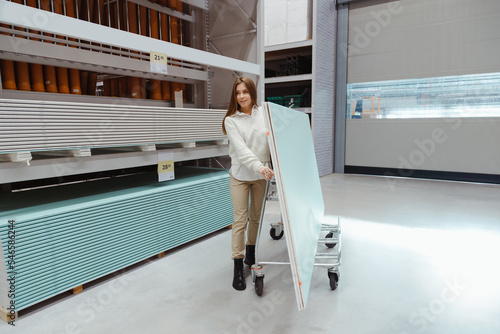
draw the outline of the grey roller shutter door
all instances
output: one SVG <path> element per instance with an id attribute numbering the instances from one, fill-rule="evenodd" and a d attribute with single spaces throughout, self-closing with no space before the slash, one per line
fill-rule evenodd
<path id="1" fill-rule="evenodd" d="M 445 76 L 453 75 L 500 72 L 500 0 L 411 0 L 391 1 L 371 0 L 350 3 L 349 17 L 348 83 L 352 83 Z"/>

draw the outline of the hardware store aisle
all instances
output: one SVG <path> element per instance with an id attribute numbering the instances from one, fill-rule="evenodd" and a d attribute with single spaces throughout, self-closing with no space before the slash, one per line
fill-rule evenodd
<path id="1" fill-rule="evenodd" d="M 327 215 L 341 218 L 343 260 L 339 285 L 336 291 L 330 291 L 326 269 L 316 267 L 306 309 L 298 313 L 288 266 L 265 266 L 264 295 L 258 298 L 247 276 L 247 290 L 240 292 L 231 289 L 232 263 L 230 259 L 230 230 L 221 231 L 197 242 L 168 253 L 166 257 L 142 263 L 85 288 L 82 294 L 64 296 L 22 316 L 13 327 L 1 321 L 0 333 L 39 333 L 47 334 L 78 333 L 105 334 L 223 333 L 385 333 L 403 334 L 424 333 L 500 333 L 500 327 L 500 210 L 500 185 L 492 185 L 334 174 L 321 178 Z M 274 241 L 269 236 L 269 228 L 266 224 L 263 231 L 262 260 L 278 261 L 286 259 L 285 240 Z M 265 219 L 269 222 L 279 219 L 278 203 L 270 201 Z M 138 242 L 140 242 L 140 229 L 138 225 Z"/>

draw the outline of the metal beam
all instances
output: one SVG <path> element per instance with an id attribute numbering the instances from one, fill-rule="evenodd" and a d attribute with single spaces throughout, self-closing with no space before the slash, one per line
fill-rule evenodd
<path id="1" fill-rule="evenodd" d="M 152 9 L 158 12 L 177 18 L 191 22 L 195 22 L 195 20 L 194 16 L 182 13 L 168 7 L 163 6 L 153 2 L 146 0 L 126 0 L 129 2 L 134 3 L 141 6 Z"/>
<path id="2" fill-rule="evenodd" d="M 251 30 L 245 31 L 236 33 L 223 35 L 219 36 L 211 37 L 210 40 L 213 41 L 223 39 L 238 37 L 243 36 L 247 34 L 252 34 L 257 32 L 257 29 L 253 29 Z"/>
<path id="3" fill-rule="evenodd" d="M 201 9 L 206 10 L 206 5 L 205 0 L 182 0 L 183 3 L 194 6 Z"/>
<path id="4" fill-rule="evenodd" d="M 217 47 L 211 39 L 209 42 L 211 46 L 211 50 L 213 48 L 217 54 L 221 55 L 222 54 L 220 50 Z M 241 73 L 240 73 L 236 71 L 232 71 L 233 75 L 235 79 L 241 76 Z"/>
<path id="5" fill-rule="evenodd" d="M 265 33 L 264 10 L 264 0 L 256 0 L 257 14 L 257 31 L 256 35 L 257 51 L 257 63 L 262 65 L 260 67 L 260 72 L 256 83 L 258 96 L 262 102 L 265 100 L 265 85 L 264 81 L 265 75 L 265 59 L 264 40 Z"/>
<path id="6" fill-rule="evenodd" d="M 345 5 L 350 3 L 353 2 L 366 1 L 364 0 L 337 0 L 337 5 Z"/>
<path id="7" fill-rule="evenodd" d="M 308 80 L 312 80 L 313 76 L 312 74 L 301 74 L 299 75 L 282 76 L 280 77 L 265 78 L 264 81 L 267 84 L 277 83 L 292 82 L 303 81 Z"/>
<path id="8" fill-rule="evenodd" d="M 2 0 L 0 0 L 0 22 L 7 24 L 50 33 L 59 34 L 78 39 L 104 44 L 108 44 L 121 48 L 145 52 L 156 51 L 165 53 L 170 57 L 200 64 L 257 75 L 261 74 L 261 65 L 218 55 L 184 46 L 154 39 L 77 19 Z"/>
<path id="9" fill-rule="evenodd" d="M 367 1 L 371 1 L 369 0 L 337 0 L 337 3 L 335 3 L 339 6 L 343 5 L 347 5 L 351 3 L 358 2 Z M 393 1 L 395 0 L 379 0 L 379 2 L 388 2 Z"/>
<path id="10" fill-rule="evenodd" d="M 346 125 L 347 88 L 347 65 L 348 31 L 348 5 L 345 4 L 338 7 L 337 13 L 337 31 L 336 84 L 335 82 L 336 92 L 335 119 L 334 122 L 334 172 L 340 173 L 344 173 L 345 157 Z"/>
<path id="11" fill-rule="evenodd" d="M 144 77 L 153 79 L 175 81 L 185 83 L 194 83 L 197 81 L 208 81 L 208 75 L 206 71 L 196 70 L 183 67 L 168 65 L 167 67 L 168 75 L 159 74 L 150 72 L 150 65 L 148 61 L 141 60 L 92 51 L 84 50 L 29 40 L 23 40 L 21 44 L 15 45 L 9 42 L 13 37 L 0 35 L 0 43 L 2 51 L 7 51 L 0 54 L 0 59 L 5 59 L 56 66 L 61 66 L 83 70 L 100 71 L 109 74 L 127 75 Z"/>
<path id="12" fill-rule="evenodd" d="M 273 45 L 269 46 L 265 46 L 265 52 L 279 51 L 304 47 L 311 46 L 313 45 L 313 41 L 312 39 L 308 39 L 308 40 L 301 41 L 288 43 L 284 44 Z"/>
<path id="13" fill-rule="evenodd" d="M 186 161 L 228 155 L 228 145 L 211 145 L 186 149 L 187 148 L 180 148 L 143 152 L 132 152 L 94 155 L 89 157 L 69 157 L 49 159 L 31 160 L 30 164 L 8 162 L 0 163 L 0 184 L 7 183 L 73 175 L 143 166 L 154 165 L 158 164 L 158 152 L 174 152 L 174 161 Z"/>
<path id="14" fill-rule="evenodd" d="M 241 1 L 238 1 L 232 0 L 235 5 L 237 6 L 244 18 L 248 20 L 250 22 L 254 29 L 257 28 L 257 25 L 251 18 L 243 9 L 240 5 L 239 2 Z"/>

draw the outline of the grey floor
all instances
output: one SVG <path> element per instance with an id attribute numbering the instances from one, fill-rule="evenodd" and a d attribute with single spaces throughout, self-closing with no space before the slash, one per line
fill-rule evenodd
<path id="1" fill-rule="evenodd" d="M 303 312 L 297 310 L 289 266 L 265 266 L 265 289 L 262 297 L 258 298 L 247 276 L 248 289 L 239 293 L 231 288 L 232 264 L 230 260 L 230 230 L 226 230 L 170 253 L 164 258 L 142 263 L 127 271 L 107 278 L 74 296 L 66 296 L 26 314 L 16 321 L 15 327 L 0 322 L 0 333 L 41 333 L 45 334 L 102 333 L 229 333 L 387 333 L 402 334 L 425 333 L 500 333 L 500 190 L 500 186 L 492 185 L 334 174 L 321 178 L 327 217 L 334 219 L 339 216 L 342 226 L 342 260 L 340 285 L 336 291 L 330 291 L 326 269 L 315 268 L 307 306 Z M 278 261 L 286 258 L 286 241 L 272 241 L 265 226 L 261 246 L 262 260 Z M 266 217 L 267 223 L 279 219 L 279 208 L 276 202 L 269 202 Z"/>

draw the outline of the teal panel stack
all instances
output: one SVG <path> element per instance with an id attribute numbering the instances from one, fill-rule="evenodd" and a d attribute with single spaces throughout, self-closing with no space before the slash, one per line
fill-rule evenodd
<path id="1" fill-rule="evenodd" d="M 4 258 L 7 264 L 7 232 L 9 220 L 15 220 L 16 246 L 15 261 L 16 283 L 15 309 L 20 310 L 68 290 L 190 241 L 232 224 L 232 208 L 229 191 L 229 176 L 226 170 L 203 168 L 185 168 L 176 172 L 176 180 L 158 183 L 156 174 L 152 173 L 29 191 L 5 195 L 1 197 L 0 232 Z M 5 279 L 5 268 L 0 268 L 0 278 Z M 7 296 L 7 291 L 0 291 L 1 296 Z M 0 290 L 4 290 L 6 285 L 0 284 Z"/>
<path id="2" fill-rule="evenodd" d="M 280 105 L 284 105 L 285 102 L 284 97 L 280 96 L 275 96 L 277 97 L 267 97 L 266 100 L 273 103 Z"/>

